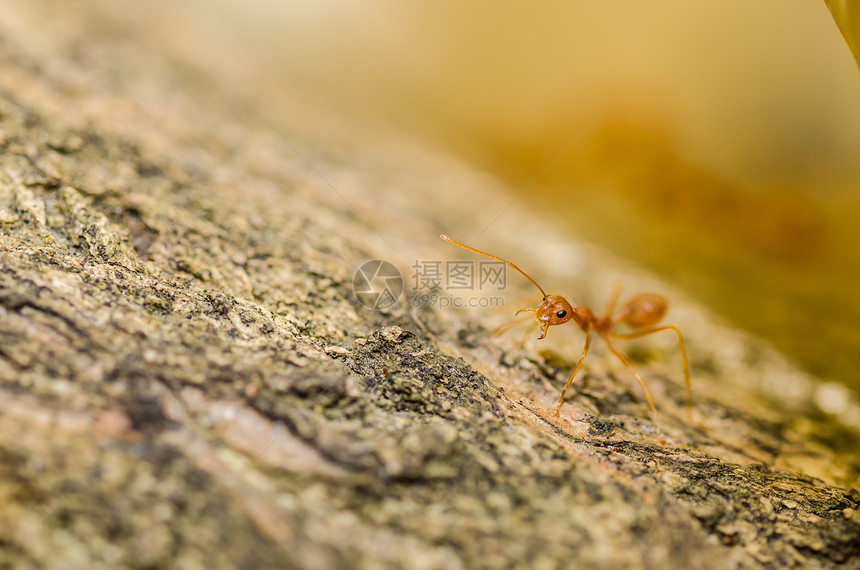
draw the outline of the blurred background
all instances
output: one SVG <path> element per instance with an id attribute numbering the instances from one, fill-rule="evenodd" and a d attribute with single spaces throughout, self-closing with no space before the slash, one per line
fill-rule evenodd
<path id="1" fill-rule="evenodd" d="M 538 2 L 524 6 L 477 0 L 468 3 L 440 0 L 404 3 L 391 0 L 256 0 L 242 4 L 220 0 L 160 0 L 140 8 L 93 0 L 114 21 L 125 21 L 131 39 L 137 18 L 163 18 L 162 36 L 139 38 L 156 52 L 164 41 L 188 51 L 219 50 L 221 65 L 237 78 L 232 88 L 265 102 L 263 112 L 289 114 L 286 104 L 278 108 L 279 93 L 297 92 L 354 120 L 386 123 L 419 135 L 506 182 L 512 197 L 528 187 L 516 204 L 567 230 L 571 237 L 596 243 L 653 269 L 706 304 L 728 322 L 765 337 L 795 362 L 819 377 L 837 380 L 860 392 L 860 73 L 823 0 L 709 0 L 683 4 L 661 0 L 645 2 Z M 504 197 L 475 216 L 473 237 L 481 232 L 510 198 Z M 501 216 L 485 234 L 517 232 Z M 219 45 L 199 43 L 204 38 L 219 38 Z"/>

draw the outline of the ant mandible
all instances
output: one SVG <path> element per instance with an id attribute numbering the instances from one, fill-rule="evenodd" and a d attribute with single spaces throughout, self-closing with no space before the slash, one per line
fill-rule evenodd
<path id="1" fill-rule="evenodd" d="M 617 313 L 615 309 L 620 290 L 617 285 L 610 296 L 605 312 L 602 316 L 596 316 L 589 307 L 582 305 L 573 305 L 560 295 L 548 295 L 536 281 L 512 262 L 468 246 L 445 235 L 440 235 L 442 239 L 454 245 L 504 263 L 523 275 L 537 287 L 544 297 L 538 308 L 525 308 L 517 311 L 517 315 L 522 312 L 534 313 L 541 332 L 538 340 L 545 338 L 549 327 L 564 324 L 572 320 L 585 332 L 585 342 L 581 356 L 562 390 L 553 414 L 558 417 L 566 393 L 589 351 L 592 331 L 603 339 L 609 349 L 633 375 L 644 392 L 653 414 L 659 440 L 663 444 L 658 413 L 651 396 L 641 376 L 626 356 L 611 343 L 610 339 L 626 340 L 638 338 L 668 330 L 676 332 L 683 366 L 687 395 L 687 408 L 689 418 L 692 424 L 692 400 L 688 364 L 682 336 L 679 329 L 673 325 L 657 325 L 663 317 L 668 307 L 668 302 L 665 297 L 652 293 L 644 293 L 636 295 L 623 304 Z M 626 324 L 637 331 L 620 335 L 614 328 L 617 324 Z"/>

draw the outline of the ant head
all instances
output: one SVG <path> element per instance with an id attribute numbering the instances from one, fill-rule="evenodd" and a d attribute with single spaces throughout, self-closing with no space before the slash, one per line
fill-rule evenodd
<path id="1" fill-rule="evenodd" d="M 538 338 L 544 338 L 548 327 L 567 323 L 574 315 L 574 309 L 564 297 L 556 295 L 550 295 L 545 297 L 540 306 L 534 311 L 541 328 L 541 336 Z"/>
<path id="2" fill-rule="evenodd" d="M 576 312 L 573 306 L 563 297 L 556 295 L 545 296 L 540 306 L 536 309 L 529 308 L 518 311 L 517 314 L 521 312 L 533 312 L 540 326 L 541 332 L 539 339 L 545 338 L 548 327 L 558 325 L 564 324 L 576 316 Z"/>

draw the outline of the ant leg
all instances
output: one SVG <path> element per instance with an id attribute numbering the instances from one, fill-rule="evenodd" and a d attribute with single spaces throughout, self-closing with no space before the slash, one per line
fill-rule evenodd
<path id="1" fill-rule="evenodd" d="M 628 369 L 634 376 L 645 394 L 652 411 L 654 418 L 654 422 L 657 429 L 658 437 L 658 441 L 661 445 L 666 443 L 663 439 L 659 419 L 659 415 L 649 392 L 645 384 L 643 379 L 624 354 L 617 349 L 609 340 L 608 338 L 604 337 L 607 345 L 612 352 Z"/>
<path id="2" fill-rule="evenodd" d="M 541 333 L 537 340 L 543 339 L 546 335 L 546 331 L 549 325 L 548 323 L 544 323 L 540 325 Z M 531 312 L 537 316 L 538 310 L 533 308 L 524 308 L 517 311 L 516 315 L 522 312 Z M 532 328 L 527 329 L 527 334 L 531 332 Z M 526 343 L 524 339 L 523 344 Z"/>
<path id="3" fill-rule="evenodd" d="M 491 336 L 497 337 L 502 335 L 512 328 L 518 325 L 527 323 L 525 318 L 514 318 L 506 323 L 502 324 L 491 332 Z"/>
<path id="4" fill-rule="evenodd" d="M 527 324 L 522 337 L 519 341 L 520 346 L 525 346 L 531 334 L 538 327 L 538 322 L 533 320 L 526 321 L 525 319 L 515 319 L 499 326 L 491 332 L 491 337 L 498 337 L 514 327 L 521 324 Z"/>
<path id="5" fill-rule="evenodd" d="M 530 312 L 536 315 L 538 309 L 525 308 L 517 311 L 514 318 L 510 321 L 499 326 L 491 332 L 491 336 L 496 337 L 500 336 L 517 325 L 526 323 L 529 319 L 525 318 L 518 318 L 518 315 L 523 312 Z M 520 344 L 525 345 L 530 334 L 537 325 L 535 321 L 531 321 L 530 326 L 527 327 Z M 527 302 L 529 298 L 534 297 L 534 295 L 523 298 L 523 302 Z"/>
<path id="6" fill-rule="evenodd" d="M 604 314 L 607 319 L 611 318 L 615 310 L 615 306 L 620 295 L 621 291 L 621 286 L 619 282 L 615 282 L 611 291 Z"/>
<path id="7" fill-rule="evenodd" d="M 665 325 L 627 334 L 612 334 L 611 337 L 619 339 L 626 340 L 638 338 L 666 330 L 672 330 L 676 333 L 679 347 L 679 351 L 681 355 L 687 394 L 687 406 L 688 420 L 690 424 L 694 424 L 692 409 L 692 398 L 688 362 L 685 350 L 682 336 L 679 329 L 673 325 Z"/>
<path id="8" fill-rule="evenodd" d="M 590 346 L 591 338 L 590 332 L 586 329 L 586 336 L 582 354 L 580 359 L 571 373 L 567 382 L 561 392 L 560 397 L 554 412 L 554 416 L 559 416 L 559 412 L 564 400 L 566 392 L 570 386 L 575 376 L 587 355 Z"/>
<path id="9" fill-rule="evenodd" d="M 531 321 L 526 328 L 525 332 L 524 332 L 520 342 L 522 346 L 525 346 L 531 335 L 538 326 L 538 321 Z"/>

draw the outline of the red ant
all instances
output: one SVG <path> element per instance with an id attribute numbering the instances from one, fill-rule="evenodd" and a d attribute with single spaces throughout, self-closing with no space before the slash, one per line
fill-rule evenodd
<path id="1" fill-rule="evenodd" d="M 673 330 L 677 335 L 687 392 L 687 408 L 689 417 L 692 423 L 692 400 L 687 358 L 681 333 L 675 325 L 657 326 L 668 308 L 668 300 L 663 296 L 652 293 L 644 293 L 636 295 L 623 304 L 616 314 L 615 309 L 620 290 L 618 286 L 614 288 L 603 316 L 596 316 L 589 307 L 581 305 L 571 305 L 564 297 L 557 295 L 548 295 L 537 282 L 513 263 L 461 243 L 445 235 L 440 235 L 443 240 L 470 251 L 503 262 L 523 275 L 537 287 L 543 296 L 543 300 L 538 308 L 524 308 L 516 312 L 533 312 L 541 331 L 539 340 L 545 338 L 548 327 L 564 324 L 572 320 L 585 332 L 585 342 L 581 356 L 562 390 L 553 414 L 558 417 L 566 393 L 589 351 L 592 331 L 605 340 L 609 349 L 634 376 L 645 394 L 653 414 L 659 440 L 663 444 L 658 413 L 651 396 L 641 376 L 626 356 L 611 343 L 610 338 L 623 340 L 639 338 L 666 330 Z M 621 322 L 637 330 L 631 333 L 620 334 L 615 331 L 615 326 Z"/>

